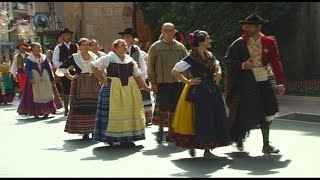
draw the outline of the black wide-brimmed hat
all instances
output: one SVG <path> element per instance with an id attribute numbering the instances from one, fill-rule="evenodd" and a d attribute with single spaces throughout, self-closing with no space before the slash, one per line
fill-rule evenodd
<path id="1" fill-rule="evenodd" d="M 64 28 L 60 33 L 61 36 L 63 33 L 68 33 L 72 34 L 74 33 L 67 28 Z"/>
<path id="2" fill-rule="evenodd" d="M 127 34 L 131 35 L 136 36 L 138 35 L 133 28 L 127 28 L 123 31 L 118 33 L 119 35 L 123 35 Z"/>
<path id="3" fill-rule="evenodd" d="M 240 20 L 239 23 L 244 24 L 264 24 L 269 22 L 269 20 L 266 20 L 262 18 L 258 15 L 254 13 L 253 13 L 244 20 Z"/>

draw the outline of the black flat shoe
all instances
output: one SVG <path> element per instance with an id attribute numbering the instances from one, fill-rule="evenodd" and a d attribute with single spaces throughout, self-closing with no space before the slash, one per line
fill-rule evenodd
<path id="1" fill-rule="evenodd" d="M 194 157 L 195 155 L 195 149 L 191 148 L 193 149 L 189 149 L 189 153 L 191 157 Z"/>
<path id="2" fill-rule="evenodd" d="M 123 147 L 135 147 L 135 143 L 131 141 L 127 141 L 129 142 L 120 142 L 120 146 Z"/>
<path id="3" fill-rule="evenodd" d="M 83 139 L 89 139 L 89 134 L 84 134 L 82 138 Z"/>
<path id="4" fill-rule="evenodd" d="M 173 141 L 169 135 L 166 135 L 166 142 L 173 142 Z"/>
<path id="5" fill-rule="evenodd" d="M 49 117 L 49 114 L 47 114 L 42 117 L 46 119 Z"/>
<path id="6" fill-rule="evenodd" d="M 162 143 L 163 139 L 163 132 L 158 132 L 156 137 L 156 141 L 160 144 Z"/>
<path id="7" fill-rule="evenodd" d="M 270 145 L 264 145 L 262 151 L 264 153 L 268 154 L 275 153 L 279 153 L 280 151 L 280 150 Z"/>

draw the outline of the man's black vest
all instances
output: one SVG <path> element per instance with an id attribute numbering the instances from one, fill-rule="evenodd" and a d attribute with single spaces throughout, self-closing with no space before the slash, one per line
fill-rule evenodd
<path id="1" fill-rule="evenodd" d="M 77 46 L 76 44 L 71 42 L 70 47 L 70 49 L 68 49 L 66 45 L 63 43 L 59 45 L 60 52 L 59 57 L 59 61 L 62 62 L 63 62 L 70 56 L 74 53 L 77 53 Z"/>

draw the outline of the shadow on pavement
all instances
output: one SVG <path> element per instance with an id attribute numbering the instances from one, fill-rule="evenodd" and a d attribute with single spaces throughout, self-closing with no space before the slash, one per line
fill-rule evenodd
<path id="1" fill-rule="evenodd" d="M 65 122 L 66 121 L 66 117 L 64 116 L 59 118 L 58 118 L 48 121 L 44 121 L 44 123 L 49 124 L 53 124 L 58 123 L 64 121 Z M 48 119 L 53 118 L 55 117 L 50 117 L 50 115 Z"/>
<path id="2" fill-rule="evenodd" d="M 17 108 L 14 104 L 10 104 L 4 105 L 6 104 L 1 104 L 0 107 L 0 109 L 3 109 L 3 111 L 10 111 L 17 110 Z"/>
<path id="3" fill-rule="evenodd" d="M 60 148 L 50 148 L 45 150 L 54 150 L 68 152 L 72 152 L 77 150 L 80 149 L 86 148 L 92 145 L 96 144 L 98 143 L 91 140 L 93 139 L 87 139 L 85 140 L 80 137 L 82 139 L 74 139 L 64 140 L 64 145 Z"/>
<path id="4" fill-rule="evenodd" d="M 165 144 L 158 144 L 155 149 L 146 150 L 142 151 L 142 154 L 145 155 L 152 155 L 156 156 L 160 158 L 166 158 L 171 156 L 171 154 L 178 153 L 184 151 L 186 151 L 186 155 L 188 155 L 188 154 L 185 148 L 178 147 L 173 144 L 174 143 L 169 143 L 166 145 L 165 146 L 166 142 Z"/>
<path id="5" fill-rule="evenodd" d="M 195 158 L 184 158 L 176 160 L 172 160 L 173 163 L 178 167 L 186 172 L 171 174 L 171 176 L 180 177 L 191 177 L 208 178 L 212 176 L 211 174 L 223 168 L 233 162 L 232 161 L 226 157 L 221 157 L 217 159 L 213 160 L 208 160 L 201 157 L 197 157 Z"/>
<path id="6" fill-rule="evenodd" d="M 28 118 L 23 118 L 17 119 L 18 122 L 14 124 L 17 125 L 21 125 L 31 123 L 38 122 L 44 120 L 43 118 L 37 118 L 32 117 Z"/>
<path id="7" fill-rule="evenodd" d="M 107 146 L 97 147 L 93 149 L 93 157 L 82 158 L 81 160 L 96 160 L 111 161 L 126 157 L 134 154 L 138 152 L 145 147 L 141 145 L 137 145 L 133 147 L 115 147 Z"/>
<path id="8" fill-rule="evenodd" d="M 266 154 L 259 156 L 249 156 L 249 154 L 245 152 L 233 152 L 231 153 L 225 153 L 228 155 L 233 159 L 228 168 L 234 169 L 236 170 L 240 170 L 251 171 L 247 174 L 254 175 L 263 175 L 276 174 L 280 172 L 276 170 L 274 169 L 285 168 L 291 163 L 291 160 L 280 160 L 283 156 L 279 154 L 270 155 Z"/>
<path id="9" fill-rule="evenodd" d="M 314 136 L 319 137 L 320 135 L 320 123 L 307 123 L 303 122 L 286 120 L 276 119 L 273 123 L 271 127 L 271 132 L 272 134 L 272 130 L 283 130 L 292 131 L 303 132 L 303 135 L 310 136 Z"/>

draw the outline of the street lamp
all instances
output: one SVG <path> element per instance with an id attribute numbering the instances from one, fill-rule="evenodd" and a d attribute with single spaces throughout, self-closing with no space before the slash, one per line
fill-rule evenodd
<path id="1" fill-rule="evenodd" d="M 43 34 L 47 27 L 48 27 L 49 21 L 47 17 L 43 14 L 38 14 L 34 17 L 33 21 L 33 25 L 36 27 L 38 34 L 39 32 L 41 44 L 42 46 L 44 45 L 43 38 Z"/>

